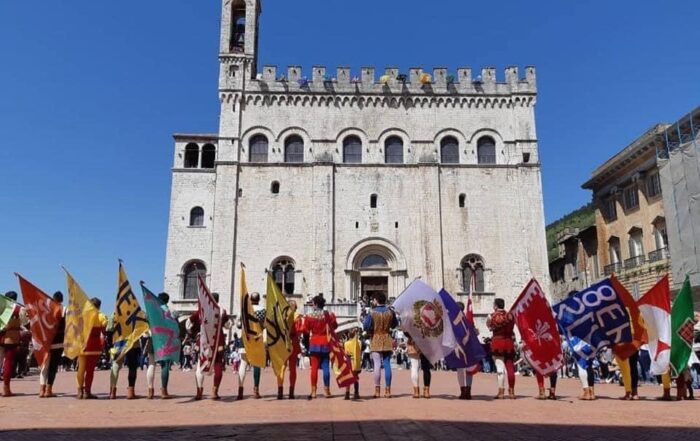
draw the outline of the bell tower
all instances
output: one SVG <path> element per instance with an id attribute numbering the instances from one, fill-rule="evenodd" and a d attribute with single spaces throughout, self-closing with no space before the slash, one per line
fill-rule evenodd
<path id="1" fill-rule="evenodd" d="M 221 69 L 220 76 L 220 89 L 242 89 L 244 76 L 247 80 L 254 79 L 257 74 L 258 24 L 261 11 L 260 0 L 222 0 L 222 18 L 221 23 L 220 58 Z"/>

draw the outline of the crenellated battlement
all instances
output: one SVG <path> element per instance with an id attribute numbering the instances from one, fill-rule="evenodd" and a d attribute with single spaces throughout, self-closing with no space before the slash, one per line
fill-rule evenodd
<path id="1" fill-rule="evenodd" d="M 428 71 L 418 67 L 410 68 L 406 74 L 394 67 L 385 68 L 383 73 L 378 73 L 376 67 L 362 67 L 358 75 L 353 73 L 350 67 L 341 66 L 332 71 L 323 66 L 313 66 L 310 72 L 297 65 L 289 66 L 284 72 L 274 65 L 265 65 L 253 80 L 246 81 L 246 92 L 280 92 L 338 94 L 356 94 L 445 95 L 492 95 L 537 94 L 536 71 L 533 66 L 525 67 L 524 76 L 520 75 L 519 68 L 515 66 L 507 67 L 504 71 L 504 76 L 499 78 L 494 67 L 484 67 L 477 73 L 468 67 L 459 68 L 455 73 L 450 73 L 446 68 L 438 67 Z M 224 81 L 221 85 L 221 92 L 234 92 L 241 89 L 238 81 Z M 222 55 L 222 63 L 225 67 L 227 57 Z"/>

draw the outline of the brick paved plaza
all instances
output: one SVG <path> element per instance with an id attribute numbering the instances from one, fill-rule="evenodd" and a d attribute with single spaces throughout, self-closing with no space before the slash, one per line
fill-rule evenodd
<path id="1" fill-rule="evenodd" d="M 230 370 L 225 373 L 222 401 L 193 401 L 194 373 L 172 372 L 170 392 L 176 397 L 168 401 L 139 399 L 134 401 L 105 399 L 108 389 L 108 371 L 98 371 L 94 390 L 102 399 L 94 401 L 75 400 L 74 373 L 60 373 L 55 389 L 62 396 L 52 399 L 37 399 L 37 377 L 13 381 L 16 398 L 0 398 L 0 439 L 16 441 L 32 439 L 59 440 L 100 439 L 169 440 L 190 439 L 281 440 L 291 439 L 351 441 L 384 439 L 393 441 L 482 439 L 487 440 L 603 439 L 630 440 L 700 440 L 700 401 L 662 402 L 653 400 L 661 392 L 657 386 L 642 386 L 641 393 L 645 400 L 634 402 L 618 401 L 623 389 L 613 385 L 597 386 L 599 398 L 596 402 L 585 402 L 575 399 L 579 391 L 579 380 L 562 380 L 558 391 L 564 397 L 555 402 L 535 400 L 536 384 L 534 378 L 517 378 L 518 400 L 495 401 L 491 399 L 496 387 L 494 375 L 480 375 L 474 380 L 475 401 L 456 401 L 454 394 L 458 390 L 454 373 L 440 372 L 434 374 L 432 400 L 412 399 L 408 370 L 394 371 L 393 399 L 344 401 L 336 387 L 333 399 L 305 400 L 308 390 L 308 371 L 300 371 L 297 401 L 276 401 L 276 387 L 270 369 L 263 374 L 261 400 L 247 399 L 241 402 L 233 401 L 236 383 Z M 361 391 L 365 397 L 372 393 L 370 373 L 363 373 Z M 140 371 L 137 392 L 145 395 L 145 371 Z M 126 371 L 122 371 L 119 393 L 123 398 L 126 382 Z M 211 378 L 207 378 L 206 391 L 210 392 Z M 253 382 L 250 374 L 246 381 Z"/>

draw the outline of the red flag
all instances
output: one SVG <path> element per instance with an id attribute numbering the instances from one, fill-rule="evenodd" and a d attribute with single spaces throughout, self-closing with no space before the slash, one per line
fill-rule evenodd
<path id="1" fill-rule="evenodd" d="M 25 305 L 32 335 L 34 354 L 38 364 L 41 368 L 48 359 L 51 345 L 58 329 L 58 325 L 63 312 L 61 305 L 52 299 L 37 287 L 30 283 L 20 275 L 16 274 L 19 280 L 20 287 Z"/>
<path id="2" fill-rule="evenodd" d="M 559 330 L 552 309 L 537 281 L 533 278 L 528 284 L 515 302 L 510 312 L 514 315 L 524 344 L 523 355 L 535 371 L 544 376 L 557 371 L 563 365 L 563 358 Z"/>
<path id="3" fill-rule="evenodd" d="M 221 308 L 210 293 L 201 275 L 198 275 L 198 316 L 200 328 L 199 339 L 199 358 L 203 372 L 211 374 L 211 367 L 215 361 L 218 346 L 224 343 L 220 341 L 221 330 L 223 324 L 222 320 L 223 312 Z"/>
<path id="4" fill-rule="evenodd" d="M 345 352 L 343 346 L 339 341 L 335 332 L 329 330 L 328 337 L 330 350 L 329 357 L 336 373 L 336 382 L 340 388 L 345 388 L 359 381 L 352 369 L 352 366 L 348 356 Z"/>

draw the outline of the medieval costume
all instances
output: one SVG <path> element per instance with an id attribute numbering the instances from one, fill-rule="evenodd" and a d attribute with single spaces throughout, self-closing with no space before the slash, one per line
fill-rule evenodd
<path id="1" fill-rule="evenodd" d="M 65 310 L 62 308 L 58 310 L 58 315 L 56 318 L 57 327 L 56 328 L 56 334 L 53 339 L 50 349 L 49 357 L 45 365 L 41 367 L 40 376 L 40 383 L 42 390 L 40 397 L 55 397 L 53 390 L 53 386 L 59 366 L 63 356 L 63 344 L 65 333 Z"/>
<path id="2" fill-rule="evenodd" d="M 0 335 L 0 348 L 2 348 L 4 353 L 3 366 L 3 396 L 8 397 L 13 396 L 10 386 L 19 349 L 21 334 L 21 330 L 28 322 L 26 310 L 18 304 L 15 304 L 12 314 L 7 324 Z M 16 302 L 16 297 L 14 298 L 7 296 Z"/>
<path id="3" fill-rule="evenodd" d="M 219 329 L 219 334 L 217 347 L 213 349 L 215 353 L 213 362 L 214 374 L 214 382 L 212 394 L 212 399 L 216 400 L 220 399 L 218 392 L 223 376 L 223 372 L 225 368 L 225 342 L 224 327 L 230 327 L 229 317 L 226 311 L 222 307 L 220 320 L 222 324 Z M 186 329 L 190 332 L 196 335 L 195 341 L 200 344 L 199 334 L 201 331 L 201 323 L 200 310 L 188 317 L 186 325 Z M 194 400 L 200 400 L 203 398 L 204 378 L 204 366 L 202 365 L 201 356 L 197 361 L 195 376 L 197 392 Z M 206 349 L 199 347 L 198 352 Z"/>
<path id="4" fill-rule="evenodd" d="M 410 369 L 411 379 L 413 386 L 413 398 L 420 398 L 419 370 L 422 370 L 423 374 L 423 385 L 424 389 L 423 398 L 430 398 L 431 370 L 431 365 L 429 361 L 420 351 L 415 343 L 410 336 L 408 336 L 407 349 L 407 354 L 410 361 Z"/>
<path id="5" fill-rule="evenodd" d="M 329 355 L 330 351 L 329 338 L 329 333 L 337 328 L 336 316 L 332 313 L 324 310 L 325 300 L 322 305 L 314 304 L 314 310 L 309 314 L 304 317 L 302 330 L 309 335 L 309 350 L 311 361 L 311 372 L 310 376 L 311 384 L 311 394 L 308 399 L 316 398 L 318 375 L 319 368 L 323 370 L 323 382 L 326 397 L 330 397 L 330 360 Z"/>
<path id="6" fill-rule="evenodd" d="M 374 398 L 379 398 L 381 387 L 381 368 L 384 367 L 385 377 L 385 398 L 391 398 L 391 384 L 392 380 L 391 359 L 393 352 L 393 340 L 391 334 L 391 330 L 399 325 L 395 312 L 384 304 L 384 301 L 377 301 L 376 305 L 368 315 L 363 324 L 364 330 L 371 334 L 370 349 L 372 353 L 372 358 L 374 366 L 374 370 L 373 374 L 374 378 L 375 390 Z"/>
<path id="7" fill-rule="evenodd" d="M 127 399 L 136 399 L 135 391 L 138 369 L 140 367 L 142 354 L 141 346 L 138 339 L 133 346 L 128 350 L 124 356 L 123 360 L 119 361 L 113 359 L 110 374 L 110 399 L 116 399 L 117 386 L 120 370 L 124 364 L 128 369 L 128 376 Z M 115 353 L 112 353 L 112 357 L 114 358 Z"/>
<path id="8" fill-rule="evenodd" d="M 96 399 L 97 397 L 91 393 L 95 368 L 104 348 L 104 341 L 103 337 L 108 321 L 107 317 L 103 314 L 99 312 L 98 318 L 91 330 L 85 346 L 78 359 L 77 383 L 78 389 L 78 399 Z"/>
<path id="9" fill-rule="evenodd" d="M 297 365 L 301 351 L 301 345 L 300 340 L 303 329 L 303 316 L 294 312 L 290 312 L 288 319 L 289 338 L 291 339 L 292 350 L 286 364 L 286 368 L 289 372 L 289 399 L 294 399 L 295 397 L 294 393 L 297 375 Z M 282 399 L 284 374 L 278 380 L 278 387 L 279 391 L 278 395 L 278 399 Z"/>
<path id="10" fill-rule="evenodd" d="M 536 380 L 538 385 L 539 392 L 538 399 L 543 400 L 547 399 L 556 400 L 556 394 L 557 374 L 556 372 L 549 375 L 549 383 L 550 387 L 548 396 L 545 393 L 545 388 L 544 381 L 545 377 L 539 373 L 535 371 Z"/>
<path id="11" fill-rule="evenodd" d="M 354 390 L 353 399 L 360 399 L 359 390 L 359 376 L 361 372 L 362 356 L 362 345 L 359 338 L 357 330 L 355 330 L 353 336 L 344 343 L 344 348 L 346 355 L 350 358 L 353 373 L 358 380 L 353 384 Z M 345 397 L 346 401 L 350 399 L 350 389 L 349 385 L 346 389 Z"/>
<path id="12" fill-rule="evenodd" d="M 495 399 L 503 399 L 505 390 L 505 377 L 507 372 L 509 391 L 509 398 L 514 399 L 515 395 L 514 389 L 515 383 L 514 358 L 516 354 L 514 342 L 514 333 L 515 319 L 513 315 L 501 308 L 497 308 L 487 319 L 487 326 L 492 332 L 491 349 L 496 366 L 499 391 Z"/>

